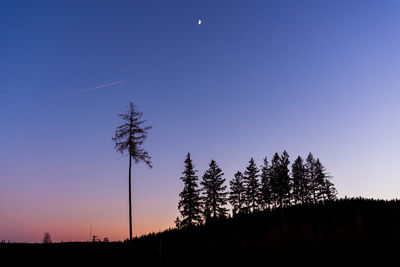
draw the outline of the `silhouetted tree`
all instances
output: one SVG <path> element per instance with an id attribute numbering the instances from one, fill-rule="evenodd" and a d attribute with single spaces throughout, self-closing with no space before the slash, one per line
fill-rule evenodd
<path id="1" fill-rule="evenodd" d="M 151 159 L 147 151 L 146 151 L 141 147 L 147 137 L 148 131 L 153 127 L 149 126 L 142 126 L 146 121 L 141 119 L 143 113 L 138 111 L 133 103 L 129 101 L 129 104 L 127 112 L 123 114 L 118 114 L 124 122 L 122 125 L 118 126 L 114 136 L 112 139 L 115 143 L 115 149 L 122 154 L 125 152 L 127 152 L 129 156 L 129 222 L 130 240 L 132 240 L 132 220 L 131 187 L 131 180 L 132 158 L 136 164 L 140 162 L 144 162 L 148 167 L 152 168 Z"/>
<path id="2" fill-rule="evenodd" d="M 325 200 L 324 192 L 325 186 L 325 182 L 326 176 L 325 169 L 322 165 L 319 159 L 317 157 L 317 159 L 314 163 L 315 178 L 314 180 L 315 184 L 316 196 L 317 200 Z"/>
<path id="3" fill-rule="evenodd" d="M 245 193 L 244 179 L 243 175 L 239 170 L 234 176 L 234 177 L 230 182 L 230 188 L 229 201 L 233 208 L 232 212 L 234 215 L 239 213 L 243 213 L 244 211 L 246 202 L 245 201 Z"/>
<path id="4" fill-rule="evenodd" d="M 271 196 L 275 206 L 279 205 L 281 207 L 285 204 L 290 204 L 290 185 L 289 166 L 288 168 L 290 162 L 288 153 L 285 150 L 281 156 L 275 153 L 271 162 L 270 172 Z"/>
<path id="5" fill-rule="evenodd" d="M 261 168 L 261 176 L 260 174 L 261 180 L 261 188 L 260 190 L 261 202 L 263 209 L 267 209 L 270 208 L 272 201 L 272 197 L 271 193 L 272 193 L 270 181 L 270 173 L 269 164 L 266 156 L 264 159 L 264 164 Z"/>
<path id="6" fill-rule="evenodd" d="M 326 169 L 322 164 L 318 158 L 315 162 L 315 167 L 314 165 L 315 173 L 315 180 L 317 191 L 317 196 L 318 200 L 331 200 L 336 199 L 336 190 L 333 184 L 330 180 L 331 176 L 327 174 Z"/>
<path id="7" fill-rule="evenodd" d="M 187 227 L 197 225 L 202 223 L 201 214 L 201 203 L 200 190 L 197 183 L 198 177 L 196 174 L 197 170 L 194 169 L 193 163 L 190 157 L 190 153 L 188 153 L 185 162 L 185 169 L 181 178 L 184 183 L 184 189 L 179 195 L 181 199 L 179 200 L 178 208 L 181 214 L 182 218 L 180 221 L 180 227 Z"/>
<path id="8" fill-rule="evenodd" d="M 290 184 L 289 165 L 290 163 L 288 154 L 285 149 L 281 156 L 280 163 L 279 186 L 278 195 L 278 202 L 279 200 L 281 207 L 284 203 L 286 204 L 290 204 Z"/>
<path id="9" fill-rule="evenodd" d="M 308 198 L 308 189 L 309 185 L 308 184 L 307 173 L 304 164 L 303 160 L 299 155 L 292 165 L 292 199 L 295 204 L 298 203 L 303 203 L 307 202 Z"/>
<path id="10" fill-rule="evenodd" d="M 181 221 L 178 215 L 175 220 L 174 221 L 174 222 L 176 226 L 176 228 L 180 229 L 181 227 Z"/>
<path id="11" fill-rule="evenodd" d="M 329 175 L 325 181 L 324 195 L 325 194 L 327 200 L 336 200 L 337 198 L 337 191 L 333 183 L 329 180 L 333 177 Z"/>
<path id="12" fill-rule="evenodd" d="M 310 152 L 307 157 L 305 165 L 307 175 L 308 183 L 309 181 L 309 186 L 308 191 L 314 202 L 317 202 L 318 200 L 317 188 L 316 175 L 316 171 L 315 167 L 316 161 L 313 156 L 311 152 Z"/>
<path id="13" fill-rule="evenodd" d="M 271 166 L 269 168 L 270 190 L 271 202 L 275 208 L 276 207 L 277 207 L 279 200 L 279 195 L 280 187 L 279 189 L 280 183 L 279 184 L 280 168 L 280 157 L 278 153 L 275 153 L 273 157 L 271 162 Z"/>
<path id="14" fill-rule="evenodd" d="M 244 173 L 245 194 L 246 198 L 246 207 L 249 213 L 251 211 L 253 212 L 257 210 L 258 210 L 260 199 L 260 190 L 258 178 L 258 173 L 259 171 L 257 167 L 253 158 L 249 161 L 249 164 Z"/>
<path id="15" fill-rule="evenodd" d="M 42 242 L 42 243 L 47 244 L 53 243 L 52 242 L 51 237 L 49 232 L 45 232 L 44 235 Z"/>
<path id="16" fill-rule="evenodd" d="M 226 185 L 224 185 L 225 180 L 223 177 L 224 174 L 214 159 L 209 163 L 209 168 L 204 174 L 201 181 L 203 196 L 202 194 L 203 208 L 203 213 L 206 220 L 208 220 L 211 218 L 215 219 L 222 218 L 226 218 L 228 210 L 225 206 L 227 203 L 227 196 Z"/>

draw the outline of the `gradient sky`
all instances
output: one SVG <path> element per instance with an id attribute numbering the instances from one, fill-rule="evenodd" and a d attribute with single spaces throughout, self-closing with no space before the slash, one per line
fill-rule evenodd
<path id="1" fill-rule="evenodd" d="M 183 1 L 0 1 L 0 239 L 22 242 L 39 242 L 45 231 L 50 231 L 53 241 L 88 240 L 91 224 L 93 234 L 113 240 L 124 240 L 128 235 L 128 158 L 116 153 L 111 138 L 120 120 L 116 115 L 124 111 L 130 99 L 134 102 L 153 128 L 144 146 L 153 157 L 154 168 L 150 170 L 143 165 L 135 165 L 133 171 L 133 232 L 137 235 L 172 227 L 177 211 L 178 195 L 183 187 L 180 178 L 186 153 L 190 152 L 200 176 L 205 171 L 211 159 L 216 159 L 229 181 L 236 171 L 244 169 L 252 156 L 260 166 L 264 156 L 270 157 L 276 152 L 288 151 L 292 160 L 298 155 L 306 156 L 310 150 L 321 160 L 333 177 L 340 196 L 358 196 L 378 198 L 399 198 L 400 104 L 400 1 Z M 101 86 L 118 81 L 126 81 L 108 86 Z M 198 18 L 204 22 L 197 26 Z"/>

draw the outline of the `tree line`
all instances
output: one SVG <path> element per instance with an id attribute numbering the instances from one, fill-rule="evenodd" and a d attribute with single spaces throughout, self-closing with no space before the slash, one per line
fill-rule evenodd
<path id="1" fill-rule="evenodd" d="M 319 159 L 315 159 L 310 151 L 305 161 L 299 155 L 290 167 L 289 153 L 285 151 L 280 155 L 275 153 L 270 163 L 265 156 L 263 164 L 259 169 L 252 157 L 244 172 L 237 171 L 229 184 L 229 191 L 225 182 L 224 174 L 215 160 L 211 160 L 209 167 L 202 176 L 200 181 L 189 152 L 184 162 L 185 166 L 181 179 L 184 185 L 178 205 L 181 216 L 176 218 L 175 223 L 178 228 L 192 226 L 215 220 L 227 218 L 229 214 L 228 203 L 232 206 L 232 215 L 250 213 L 298 204 L 315 203 L 323 201 L 336 199 L 337 192 L 331 180 L 332 179 Z"/>

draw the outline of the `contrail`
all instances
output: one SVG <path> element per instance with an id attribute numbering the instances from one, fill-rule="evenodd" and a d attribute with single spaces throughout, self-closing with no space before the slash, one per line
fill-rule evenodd
<path id="1" fill-rule="evenodd" d="M 121 81 L 117 81 L 101 85 L 86 89 L 69 93 L 64 95 L 59 96 L 56 98 L 61 98 L 69 96 L 83 93 L 95 90 L 101 88 L 115 85 L 123 83 L 124 83 L 128 80 L 119 80 Z"/>

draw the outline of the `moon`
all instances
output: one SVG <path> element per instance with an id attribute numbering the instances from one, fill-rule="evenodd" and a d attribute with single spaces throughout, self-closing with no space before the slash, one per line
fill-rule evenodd
<path id="1" fill-rule="evenodd" d="M 199 26 L 202 22 L 199 18 L 198 23 Z"/>

